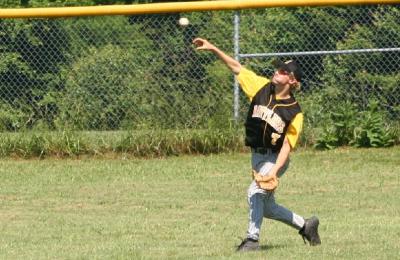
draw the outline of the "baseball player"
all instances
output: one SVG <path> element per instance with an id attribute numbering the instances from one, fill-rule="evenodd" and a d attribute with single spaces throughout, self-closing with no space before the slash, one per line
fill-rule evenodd
<path id="1" fill-rule="evenodd" d="M 237 251 L 251 251 L 259 249 L 259 236 L 263 217 L 280 221 L 298 230 L 306 244 L 306 239 L 312 246 L 321 244 L 318 232 L 319 220 L 314 216 L 306 220 L 301 216 L 276 203 L 275 200 L 274 191 L 278 185 L 278 181 L 288 167 L 289 159 L 289 154 L 296 144 L 303 125 L 303 115 L 299 105 L 292 94 L 293 90 L 299 89 L 302 73 L 298 64 L 291 60 L 285 62 L 277 60 L 273 62 L 276 70 L 271 79 L 259 76 L 253 72 L 241 66 L 239 62 L 227 55 L 213 44 L 202 38 L 197 38 L 193 40 L 197 50 L 209 50 L 218 56 L 236 76 L 244 92 L 249 98 L 251 102 L 245 125 L 246 134 L 245 144 L 251 148 L 252 181 L 248 190 L 249 220 L 247 236 L 238 247 Z"/>

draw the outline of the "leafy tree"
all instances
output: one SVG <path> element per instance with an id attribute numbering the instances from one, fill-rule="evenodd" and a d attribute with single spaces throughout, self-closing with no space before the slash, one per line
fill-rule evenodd
<path id="1" fill-rule="evenodd" d="M 2 58 L 0 62 L 0 97 L 3 102 L 14 108 L 24 112 L 28 118 L 24 123 L 18 124 L 21 128 L 23 126 L 30 127 L 38 120 L 43 120 L 51 125 L 52 118 L 57 111 L 55 104 L 46 103 L 41 103 L 49 90 L 55 90 L 60 88 L 62 84 L 59 73 L 61 66 L 67 62 L 68 40 L 60 24 L 56 21 L 50 22 L 46 20 L 2 20 L 0 24 L 1 40 L 0 45 Z"/>
<path id="2" fill-rule="evenodd" d="M 208 38 L 232 56 L 233 50 L 232 12 L 197 12 L 185 14 L 192 22 L 187 28 L 178 26 L 177 21 L 181 14 L 90 17 L 72 19 L 28 20 L 0 20 L 0 107 L 5 112 L 0 115 L 1 129 L 10 130 L 41 125 L 53 128 L 68 125 L 83 129 L 115 129 L 146 124 L 164 127 L 200 127 L 229 125 L 232 115 L 232 75 L 212 53 L 195 52 L 190 41 L 197 36 Z M 392 47 L 390 43 L 400 42 L 399 11 L 397 6 L 373 6 L 369 7 L 283 8 L 248 10 L 241 12 L 240 45 L 242 53 L 252 53 Z M 325 56 L 321 55 L 292 57 L 307 65 L 305 71 L 304 95 L 300 97 L 305 105 L 306 119 L 313 127 L 330 120 L 326 115 L 335 110 L 339 100 L 347 100 L 355 104 L 359 110 L 366 109 L 371 97 L 379 100 L 379 104 L 387 110 L 392 118 L 396 118 L 400 109 L 395 97 L 400 95 L 398 84 L 399 77 L 399 54 L 391 52 L 356 55 Z M 159 2 L 168 1 L 126 0 L 33 0 L 7 1 L 0 2 L 1 7 L 75 6 Z M 241 59 L 242 63 L 267 76 L 271 75 L 273 69 L 268 59 Z M 241 104 L 247 104 L 248 100 L 242 95 Z M 100 96 L 96 97 L 93 92 L 98 92 Z"/>
<path id="3" fill-rule="evenodd" d="M 67 79 L 65 91 L 61 92 L 59 98 L 59 104 L 61 112 L 57 123 L 63 127 L 83 129 L 97 129 L 101 130 L 118 129 L 126 124 L 132 124 L 136 123 L 140 115 L 153 112 L 152 96 L 153 92 L 150 86 L 143 84 L 143 79 L 151 77 L 153 69 L 157 67 L 154 63 L 152 67 L 139 67 L 142 61 L 138 60 L 140 51 L 133 48 L 128 50 L 123 49 L 117 46 L 108 45 L 99 49 L 95 48 L 90 49 L 86 56 L 75 62 L 67 72 L 66 80 Z M 131 66 L 126 65 L 132 63 L 137 66 L 134 71 Z"/>
<path id="4" fill-rule="evenodd" d="M 351 100 L 364 109 L 368 107 L 368 100 L 372 98 L 379 100 L 380 105 L 388 110 L 393 117 L 399 114 L 399 106 L 396 102 L 395 94 L 400 93 L 400 88 L 397 83 L 400 76 L 399 72 L 400 68 L 400 64 L 397 62 L 400 58 L 399 52 L 392 52 L 382 53 L 380 52 L 355 55 L 344 55 L 327 57 L 324 61 L 326 71 L 322 78 L 329 88 L 337 88 L 339 91 L 338 98 Z M 392 42 L 400 42 L 400 9 L 393 7 L 381 7 L 373 16 L 373 23 L 365 25 L 355 25 L 344 40 L 337 44 L 337 49 L 388 48 Z"/>

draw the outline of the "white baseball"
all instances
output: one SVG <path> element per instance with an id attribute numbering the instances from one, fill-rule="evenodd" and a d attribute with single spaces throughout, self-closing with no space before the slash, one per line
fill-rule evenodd
<path id="1" fill-rule="evenodd" d="M 180 26 L 185 26 L 189 25 L 189 21 L 188 18 L 184 17 L 181 17 L 178 22 Z"/>

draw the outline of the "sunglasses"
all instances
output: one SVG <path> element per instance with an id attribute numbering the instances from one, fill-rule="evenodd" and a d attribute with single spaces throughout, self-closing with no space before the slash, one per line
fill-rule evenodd
<path id="1" fill-rule="evenodd" d="M 282 75 L 288 75 L 291 73 L 283 69 L 277 69 L 277 72 Z"/>
<path id="2" fill-rule="evenodd" d="M 294 77 L 294 76 L 293 72 L 290 72 L 284 69 L 280 68 L 281 69 L 277 69 L 278 74 L 282 75 L 286 75 L 289 76 Z"/>

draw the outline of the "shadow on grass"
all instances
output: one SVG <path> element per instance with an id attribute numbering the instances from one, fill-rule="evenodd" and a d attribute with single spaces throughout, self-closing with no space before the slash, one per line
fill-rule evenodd
<path id="1" fill-rule="evenodd" d="M 287 245 L 275 244 L 277 245 L 261 245 L 258 250 L 246 252 L 240 251 L 236 251 L 237 247 L 235 249 L 236 252 L 239 253 L 245 253 L 256 252 L 265 251 L 269 251 L 274 249 L 287 248 Z"/>
<path id="2" fill-rule="evenodd" d="M 287 247 L 286 243 L 285 245 L 281 244 L 270 244 L 268 245 L 261 245 L 260 247 L 260 251 L 265 251 L 270 250 L 283 248 Z"/>

